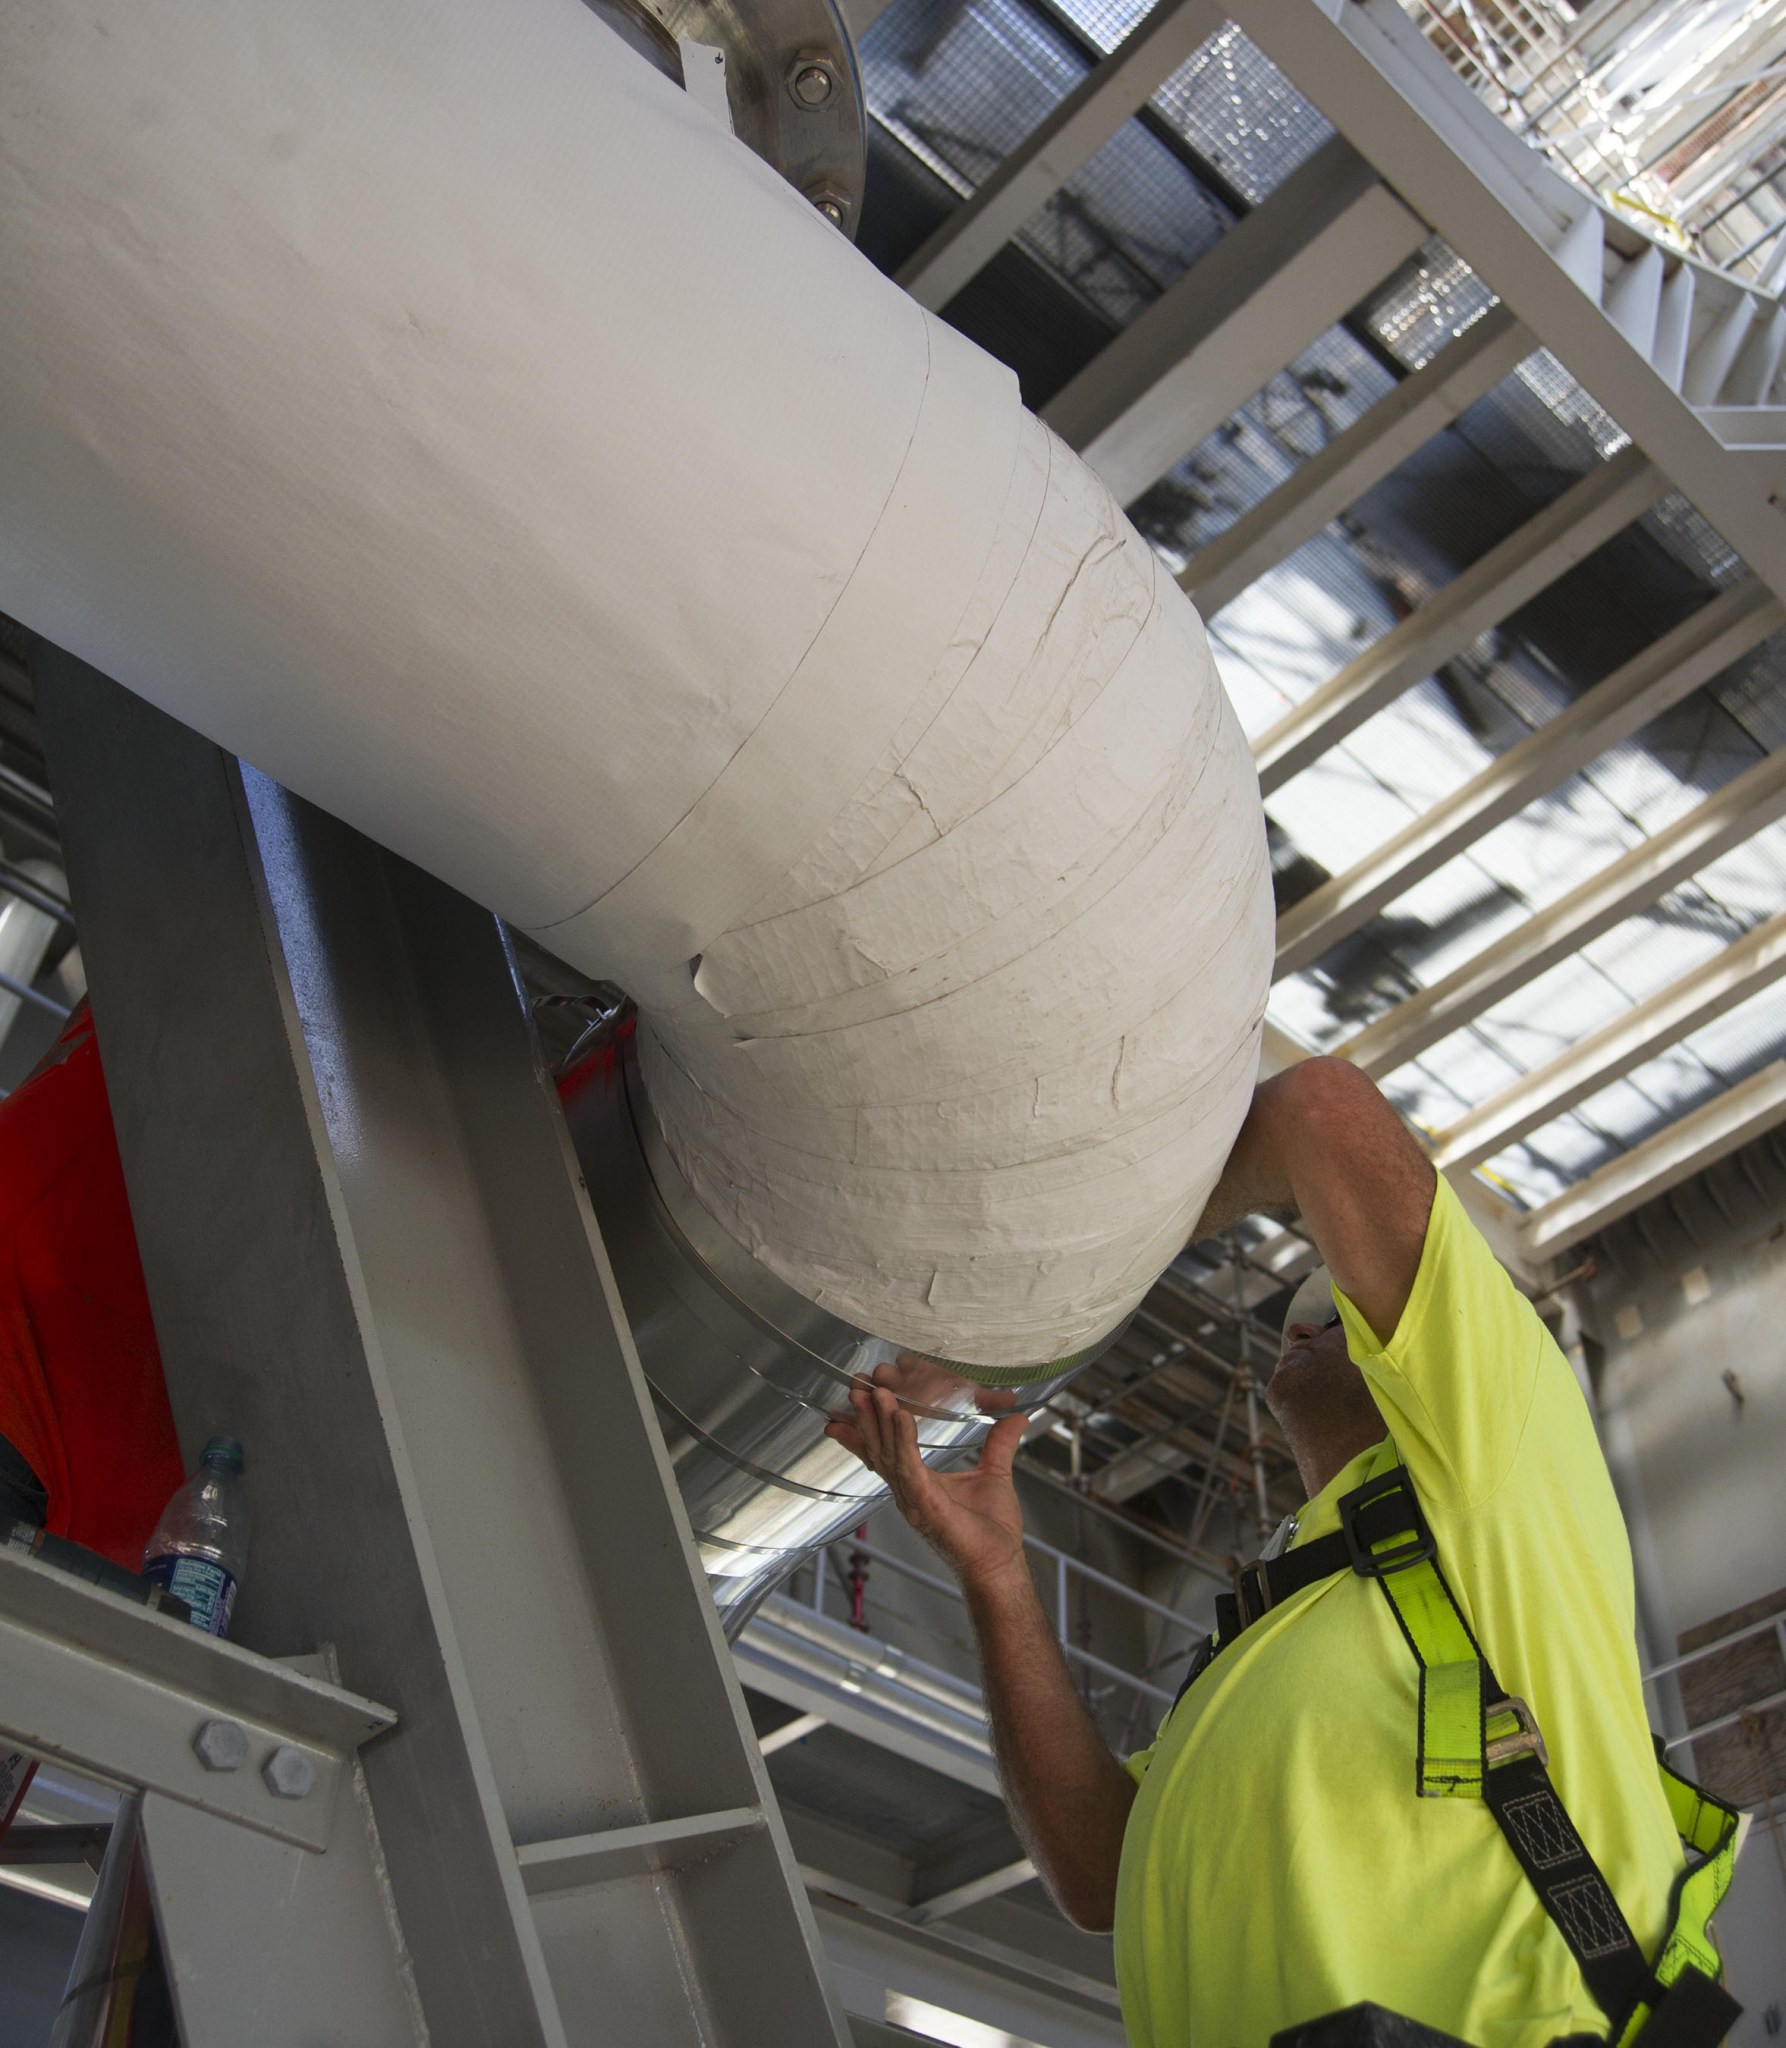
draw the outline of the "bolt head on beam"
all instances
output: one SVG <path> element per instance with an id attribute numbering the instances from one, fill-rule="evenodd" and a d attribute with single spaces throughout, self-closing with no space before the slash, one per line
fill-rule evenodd
<path id="1" fill-rule="evenodd" d="M 193 1749 L 208 1772 L 232 1772 L 239 1769 L 248 1757 L 248 1735 L 240 1722 L 225 1718 L 211 1718 L 202 1723 L 193 1736 Z"/>

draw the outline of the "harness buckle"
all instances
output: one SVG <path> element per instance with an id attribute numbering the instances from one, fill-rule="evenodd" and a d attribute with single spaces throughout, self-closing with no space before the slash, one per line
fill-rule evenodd
<path id="1" fill-rule="evenodd" d="M 1236 1597 L 1241 1631 L 1249 1628 L 1275 1604 L 1270 1583 L 1267 1560 L 1257 1559 L 1240 1566 L 1236 1575 Z"/>
<path id="2" fill-rule="evenodd" d="M 1367 1481 L 1339 1502 L 1340 1521 L 1351 1569 L 1360 1576 L 1379 1579 L 1436 1558 L 1436 1544 L 1404 1465 Z M 1374 1536 L 1359 1525 L 1366 1516 L 1380 1528 Z M 1387 1538 L 1399 1538 L 1382 1551 L 1371 1547 Z M 1387 1512 L 1369 1513 L 1381 1503 L 1386 1504 Z"/>
<path id="3" fill-rule="evenodd" d="M 1485 1726 L 1500 1716 L 1511 1715 L 1517 1725 L 1517 1732 L 1485 1741 L 1484 1760 L 1490 1768 L 1523 1755 L 1534 1755 L 1541 1766 L 1548 1767 L 1549 1761 L 1547 1746 L 1530 1707 L 1522 1698 L 1510 1696 L 1488 1706 L 1484 1719 Z"/>

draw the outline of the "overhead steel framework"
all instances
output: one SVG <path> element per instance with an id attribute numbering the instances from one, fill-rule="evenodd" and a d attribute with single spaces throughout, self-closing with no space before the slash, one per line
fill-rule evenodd
<path id="1" fill-rule="evenodd" d="M 1547 350 L 1608 413 L 1625 441 L 1257 734 L 1254 748 L 1268 802 L 1381 711 L 1474 647 L 1624 530 L 1681 492 L 1743 559 L 1725 587 L 1359 859 L 1287 904 L 1279 917 L 1277 975 L 1308 971 L 1441 869 L 1710 683 L 1786 625 L 1786 313 L 1775 285 L 1779 263 L 1746 279 L 1665 246 L 1533 151 L 1449 68 L 1396 0 L 1233 0 L 1221 10 L 1335 130 L 1153 299 L 1048 401 L 1043 414 L 1128 502 L 1141 497 L 1435 233 L 1493 293 L 1488 311 L 1326 440 L 1178 568 L 1179 580 L 1211 617 L 1308 542 L 1537 350 Z M 1784 770 L 1769 757 L 1428 988 L 1414 990 L 1334 1048 L 1380 1077 L 1417 1058 L 1537 976 L 1778 820 Z M 944 306 L 1169 83 L 1173 61 L 1219 25 L 1203 6 L 1159 0 L 933 232 L 897 274 L 930 306 Z M 1744 972 L 1738 966 L 1689 974 L 1560 1070 L 1532 1076 L 1438 1141 L 1443 1162 L 1462 1177 L 1504 1145 L 1624 1074 L 1766 984 L 1767 969 Z M 1538 1226 L 1478 1184 L 1471 1201 L 1516 1261 L 1564 1253 L 1604 1211 L 1564 1197 Z M 1659 1141 L 1632 1154 L 1620 1185 L 1647 1161 L 1670 1173 L 1679 1150 Z M 1715 1148 L 1725 1122 L 1709 1112 L 1694 1128 Z M 870 0 L 853 15 L 859 33 L 880 12 Z M 1036 0 L 1051 35 L 1065 17 Z M 1615 45 L 1596 27 L 1596 65 Z"/>

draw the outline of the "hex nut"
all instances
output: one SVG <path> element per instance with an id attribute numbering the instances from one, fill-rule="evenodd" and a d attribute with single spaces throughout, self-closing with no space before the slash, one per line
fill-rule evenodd
<path id="1" fill-rule="evenodd" d="M 290 1744 L 282 1744 L 269 1755 L 262 1766 L 262 1778 L 275 1797 L 293 1800 L 302 1799 L 310 1793 L 316 1782 L 316 1769 L 311 1759 L 300 1750 Z"/>
<path id="2" fill-rule="evenodd" d="M 193 1736 L 192 1746 L 205 1768 L 214 1772 L 232 1772 L 240 1768 L 247 1758 L 249 1746 L 247 1733 L 241 1724 L 231 1719 L 215 1718 L 203 1722 Z"/>
<path id="3" fill-rule="evenodd" d="M 835 70 L 828 61 L 821 58 L 797 58 L 788 74 L 789 90 L 796 103 L 806 110 L 817 110 L 827 105 L 835 94 L 837 83 Z"/>

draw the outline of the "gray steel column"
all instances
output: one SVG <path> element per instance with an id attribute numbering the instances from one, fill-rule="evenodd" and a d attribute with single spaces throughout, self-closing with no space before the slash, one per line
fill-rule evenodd
<path id="1" fill-rule="evenodd" d="M 189 1454 L 213 1428 L 244 1438 L 257 1521 L 236 1640 L 272 1656 L 333 1644 L 344 1684 L 392 1706 L 399 1720 L 361 1759 L 431 2041 L 520 2048 L 527 2044 L 837 2043 L 846 2037 L 677 1500 L 611 1278 L 495 918 L 282 790 L 69 656 L 44 648 L 33 665 L 102 1054 L 176 1419 Z"/>

